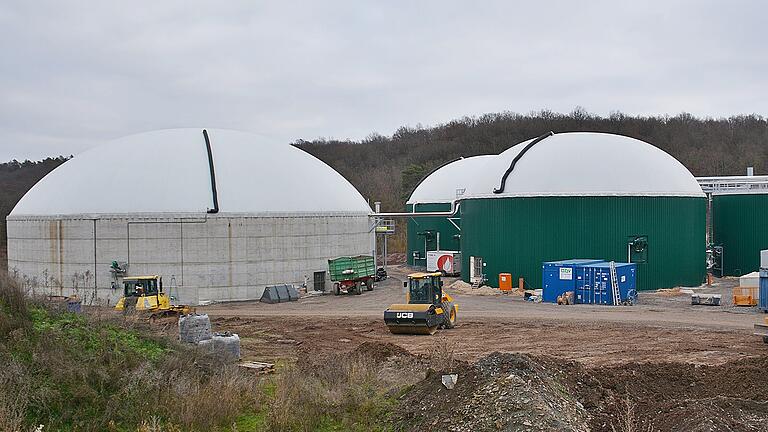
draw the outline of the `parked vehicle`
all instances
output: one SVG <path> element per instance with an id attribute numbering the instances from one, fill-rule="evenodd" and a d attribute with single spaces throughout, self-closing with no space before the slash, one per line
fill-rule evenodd
<path id="1" fill-rule="evenodd" d="M 432 335 L 440 328 L 452 329 L 456 325 L 458 306 L 450 295 L 443 291 L 442 275 L 438 272 L 430 273 L 414 273 L 408 275 L 408 281 L 404 283 L 404 288 L 408 289 L 406 296 L 406 303 L 392 305 L 384 311 L 384 321 L 391 333 L 396 334 L 419 334 Z"/>
<path id="2" fill-rule="evenodd" d="M 374 261 L 374 257 L 369 255 L 361 255 L 352 257 L 340 257 L 328 260 L 330 278 L 334 283 L 333 291 L 335 295 L 352 293 L 358 295 L 362 294 L 363 290 L 372 291 L 374 288 L 374 284 L 377 272 Z"/>

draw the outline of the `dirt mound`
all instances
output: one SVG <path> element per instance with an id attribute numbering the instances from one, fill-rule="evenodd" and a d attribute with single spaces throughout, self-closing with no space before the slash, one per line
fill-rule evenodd
<path id="1" fill-rule="evenodd" d="M 768 380 L 764 375 L 768 368 L 768 357 L 752 358 L 716 366 L 675 363 L 632 363 L 611 367 L 586 368 L 583 364 L 542 356 L 494 353 L 472 364 L 458 362 L 452 371 L 458 375 L 458 382 L 453 390 L 446 389 L 441 382 L 442 373 L 432 371 L 402 398 L 396 421 L 404 431 L 437 428 L 448 431 L 479 430 L 517 431 L 522 430 L 617 431 L 621 430 L 656 431 L 676 430 L 697 431 L 759 431 L 768 423 Z"/>
<path id="2" fill-rule="evenodd" d="M 499 296 L 503 294 L 501 291 L 495 288 L 484 286 L 477 288 L 473 288 L 470 284 L 460 279 L 448 285 L 447 284 L 447 289 L 456 293 L 467 295 L 492 296 Z"/>
<path id="3" fill-rule="evenodd" d="M 731 362 L 718 366 L 708 366 L 674 363 L 638 363 L 592 371 L 595 376 L 599 374 L 602 387 L 610 394 L 611 402 L 596 406 L 592 425 L 595 430 L 611 430 L 603 426 L 618 418 L 634 425 L 636 430 L 683 430 L 700 431 L 723 430 L 763 430 L 768 421 L 768 380 L 764 377 L 768 368 L 768 358 L 762 357 Z"/>
<path id="4" fill-rule="evenodd" d="M 412 357 L 412 354 L 407 350 L 401 346 L 386 342 L 382 342 L 366 341 L 357 346 L 352 352 L 353 354 L 366 356 L 375 361 L 383 362 L 393 357 Z"/>
<path id="5" fill-rule="evenodd" d="M 583 406 L 568 393 L 558 379 L 529 356 L 521 354 L 509 354 L 493 353 L 474 364 L 458 363 L 453 372 L 459 375 L 454 390 L 447 390 L 442 383 L 442 374 L 432 372 L 422 381 L 416 384 L 404 401 L 398 414 L 400 423 L 405 430 L 422 430 L 436 428 L 448 431 L 487 430 L 519 431 L 526 430 L 557 430 L 588 431 L 587 416 Z"/>

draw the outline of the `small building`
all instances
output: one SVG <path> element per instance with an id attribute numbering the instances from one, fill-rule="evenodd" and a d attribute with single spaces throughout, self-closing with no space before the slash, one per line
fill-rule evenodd
<path id="1" fill-rule="evenodd" d="M 711 235 L 710 244 L 719 247 L 720 255 L 717 259 L 717 265 L 721 266 L 722 276 L 739 276 L 760 270 L 760 251 L 768 248 L 768 227 L 763 216 L 768 214 L 768 176 L 749 176 L 703 177 L 697 179 L 706 193 L 710 196 L 711 202 L 710 215 Z"/>

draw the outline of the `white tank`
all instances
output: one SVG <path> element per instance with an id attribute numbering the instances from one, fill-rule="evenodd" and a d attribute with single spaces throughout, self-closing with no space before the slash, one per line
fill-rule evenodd
<path id="1" fill-rule="evenodd" d="M 77 293 L 87 301 L 113 302 L 121 295 L 120 281 L 110 269 L 111 262 L 126 263 L 128 275 L 162 274 L 165 288 L 181 302 L 196 304 L 212 301 L 259 299 L 266 285 L 313 281 L 315 272 L 327 272 L 327 259 L 342 255 L 372 254 L 373 242 L 369 219 L 371 209 L 357 190 L 338 173 L 318 159 L 292 146 L 266 143 L 260 136 L 235 131 L 208 129 L 217 195 L 215 203 L 207 148 L 202 129 L 172 129 L 139 134 L 112 141 L 74 157 L 42 179 L 21 200 L 8 217 L 8 270 L 36 289 L 54 294 Z"/>

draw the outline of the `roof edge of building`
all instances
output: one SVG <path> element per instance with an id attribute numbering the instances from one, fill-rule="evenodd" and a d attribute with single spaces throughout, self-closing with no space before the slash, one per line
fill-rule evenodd
<path id="1" fill-rule="evenodd" d="M 460 200 L 475 199 L 492 199 L 515 198 L 548 197 L 657 197 L 706 198 L 706 194 L 702 193 L 660 192 L 645 192 L 629 193 L 624 191 L 618 192 L 605 191 L 607 192 L 584 192 L 580 193 L 570 192 L 557 193 L 547 192 L 538 193 L 534 192 L 528 193 L 481 194 L 463 196 Z"/>
<path id="2" fill-rule="evenodd" d="M 7 216 L 7 221 L 42 220 L 60 220 L 64 219 L 81 220 L 112 219 L 175 219 L 180 221 L 187 220 L 210 220 L 232 218 L 248 218 L 313 217 L 332 217 L 369 216 L 372 211 L 332 211 L 322 212 L 315 211 L 311 212 L 220 212 L 215 214 L 176 212 L 119 213 L 87 213 L 73 214 L 31 215 L 17 214 Z"/>

